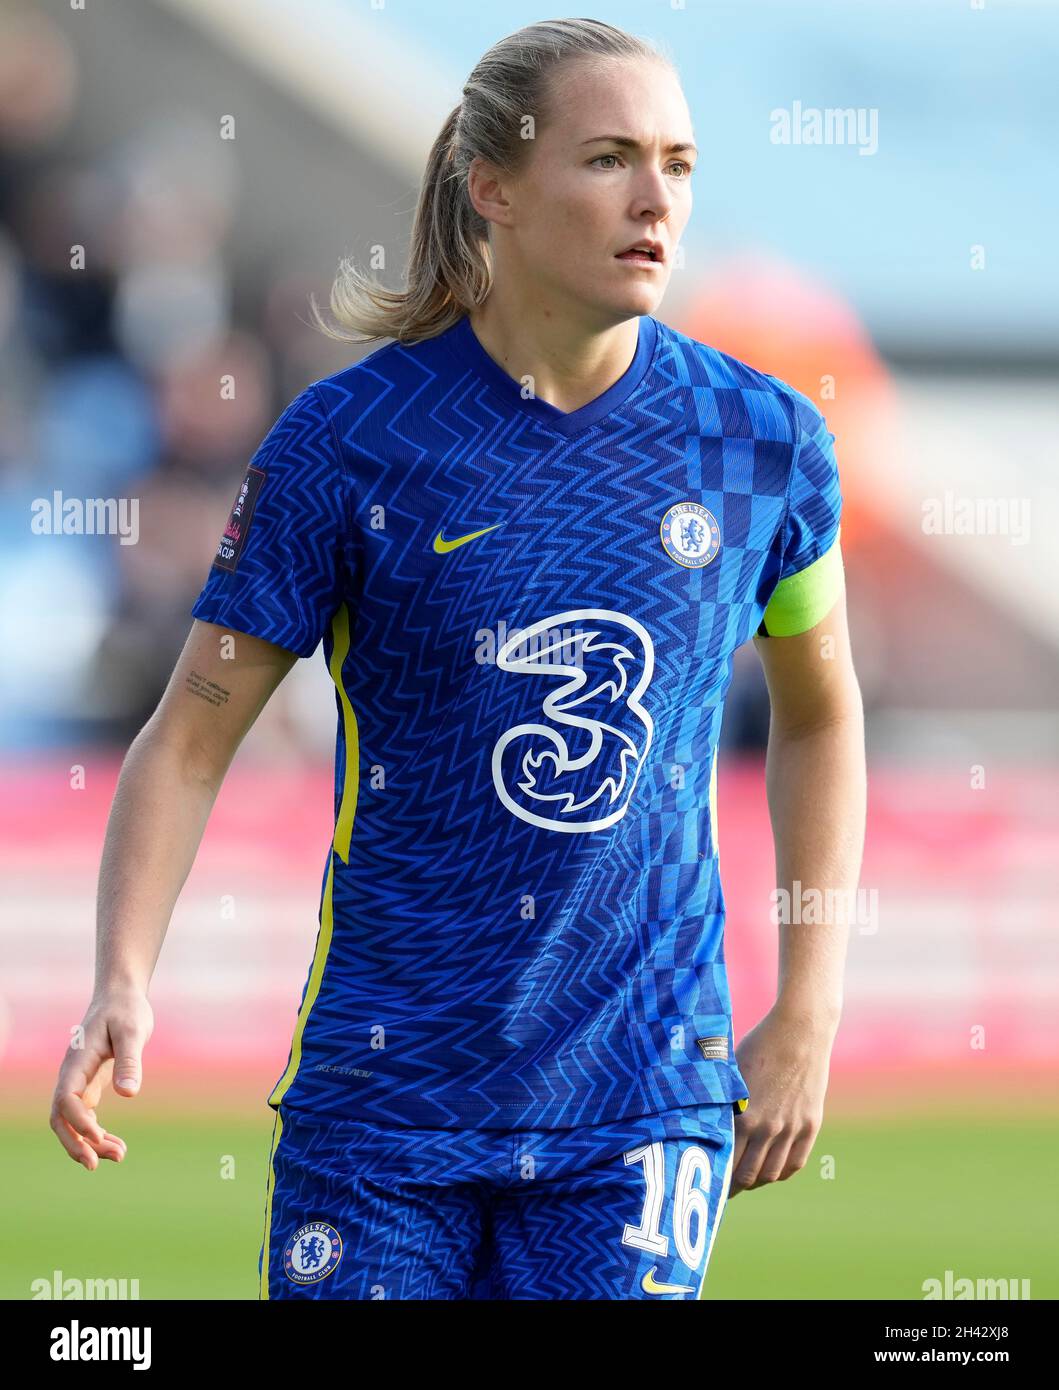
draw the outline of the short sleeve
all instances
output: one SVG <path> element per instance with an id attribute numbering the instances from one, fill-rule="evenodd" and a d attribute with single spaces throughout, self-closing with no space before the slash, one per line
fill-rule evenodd
<path id="1" fill-rule="evenodd" d="M 193 617 L 262 638 L 303 657 L 312 656 L 342 599 L 347 503 L 345 475 L 333 428 L 315 384 L 296 397 L 276 420 L 246 468 L 205 583 L 190 612 Z"/>
<path id="2" fill-rule="evenodd" d="M 780 576 L 763 614 L 758 636 L 792 636 L 810 630 L 830 611 L 842 590 L 843 580 L 840 534 L 842 499 L 834 446 L 835 438 L 819 410 L 809 398 L 787 386 L 794 407 L 796 442 L 783 527 Z"/>

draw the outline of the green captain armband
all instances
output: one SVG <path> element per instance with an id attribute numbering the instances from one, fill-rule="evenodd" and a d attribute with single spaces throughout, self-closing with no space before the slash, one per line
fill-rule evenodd
<path id="1" fill-rule="evenodd" d="M 830 548 L 806 568 L 779 581 L 765 609 L 762 621 L 757 631 L 757 636 L 778 637 L 798 635 L 814 627 L 830 610 L 839 596 L 844 581 L 839 529 Z"/>

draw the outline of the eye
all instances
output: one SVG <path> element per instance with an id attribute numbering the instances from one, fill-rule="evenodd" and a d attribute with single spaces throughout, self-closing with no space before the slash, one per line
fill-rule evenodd
<path id="1" fill-rule="evenodd" d="M 681 181 L 688 179 L 693 171 L 693 166 L 684 160 L 672 160 L 667 167 L 670 171 L 675 168 L 683 171 Z M 615 152 L 594 157 L 589 164 L 598 164 L 600 160 L 612 160 L 621 161 L 621 156 Z M 608 166 L 608 171 L 616 166 Z"/>

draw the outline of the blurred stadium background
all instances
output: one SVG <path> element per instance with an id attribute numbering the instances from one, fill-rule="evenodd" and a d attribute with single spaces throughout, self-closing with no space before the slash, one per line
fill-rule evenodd
<path id="1" fill-rule="evenodd" d="M 5 794 L 0 807 L 0 1069 L 6 1177 L 0 1195 L 0 1296 L 28 1298 L 32 1278 L 139 1277 L 141 1297 L 254 1297 L 270 1116 L 263 1098 L 283 1067 L 312 945 L 330 825 L 334 695 L 320 655 L 296 665 L 238 755 L 179 903 L 151 994 L 157 1021 L 141 1099 L 105 1103 L 104 1122 L 130 1142 L 127 1162 L 88 1175 L 68 1162 L 46 1126 L 54 1070 L 91 991 L 95 886 L 106 818 L 125 748 L 154 708 L 181 645 L 244 462 L 295 392 L 359 356 L 308 326 L 308 292 L 324 305 L 339 255 L 385 256 L 382 279 L 398 285 L 424 156 L 472 63 L 492 41 L 543 14 L 525 4 L 96 0 L 85 9 L 1 2 L 0 16 L 0 753 Z M 854 648 L 868 716 L 870 812 L 862 887 L 877 894 L 877 918 L 854 934 L 827 1123 L 802 1175 L 731 1203 L 713 1261 L 711 1297 L 916 1298 L 930 1276 L 1032 1278 L 1033 1297 L 1055 1297 L 1059 946 L 1054 927 L 1059 839 L 1059 547 L 1055 547 L 1059 332 L 1052 82 L 1059 58 L 1056 4 L 932 0 L 790 5 L 601 3 L 593 14 L 666 43 L 680 65 L 702 155 L 685 253 L 658 316 L 791 382 L 818 400 L 836 436 L 845 500 L 843 534 Z M 737 1036 L 769 1007 L 775 980 L 775 931 L 765 910 L 773 874 L 762 765 L 769 710 L 759 663 L 743 648 L 727 708 L 719 776 L 720 838 Z M 139 540 L 31 533 L 31 505 L 54 495 L 139 499 Z M 769 113 L 796 103 L 876 112 L 877 148 L 772 144 Z M 931 531 L 925 508 L 980 508 L 975 525 Z"/>

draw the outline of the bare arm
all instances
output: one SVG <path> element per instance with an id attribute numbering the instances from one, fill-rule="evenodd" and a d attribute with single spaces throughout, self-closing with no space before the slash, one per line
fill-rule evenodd
<path id="1" fill-rule="evenodd" d="M 779 910 L 779 975 L 776 1004 L 739 1045 L 738 1061 L 752 1095 L 751 1107 L 741 1119 L 732 1182 L 732 1193 L 788 1177 L 805 1164 L 822 1121 L 831 1052 L 842 1008 L 843 977 L 850 921 L 847 905 L 854 903 L 863 850 L 866 798 L 863 707 L 851 658 L 844 592 L 824 620 L 800 636 L 754 639 L 770 692 L 771 717 L 765 781 L 774 836 Z"/>
<path id="2" fill-rule="evenodd" d="M 808 892 L 833 890 L 828 921 L 813 929 L 780 919 L 778 1003 L 793 1016 L 799 1015 L 837 1028 L 842 1002 L 842 983 L 849 922 L 843 910 L 844 893 L 852 899 L 860 874 L 865 824 L 866 782 L 862 701 L 852 665 L 844 596 L 820 625 L 799 637 L 756 639 L 770 693 L 772 715 L 766 765 L 766 785 L 776 851 L 776 878 L 782 905 L 800 898 L 805 919 Z"/>
<path id="3" fill-rule="evenodd" d="M 52 1102 L 51 1126 L 71 1157 L 93 1170 L 101 1157 L 121 1160 L 125 1142 L 101 1129 L 94 1108 L 115 1069 L 114 1091 L 128 1097 L 139 1091 L 142 1050 L 154 1024 L 146 993 L 179 894 L 192 866 L 212 807 L 239 745 L 297 657 L 261 639 L 196 620 L 157 709 L 134 740 L 123 763 L 106 830 L 97 895 L 97 947 L 94 992 L 79 1036 L 65 1054 Z"/>

